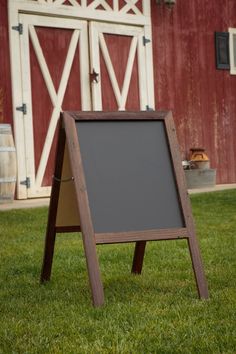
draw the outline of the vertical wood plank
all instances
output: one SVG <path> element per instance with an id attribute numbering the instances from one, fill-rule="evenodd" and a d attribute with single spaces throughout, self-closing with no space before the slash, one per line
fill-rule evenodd
<path id="1" fill-rule="evenodd" d="M 92 106 L 91 100 L 90 83 L 88 79 L 89 71 L 90 70 L 89 65 L 89 54 L 88 33 L 88 29 L 87 22 L 83 21 L 81 30 L 80 35 L 79 46 L 80 44 L 80 64 L 81 86 L 81 92 L 82 110 L 85 111 L 91 110 Z"/>
<path id="2" fill-rule="evenodd" d="M 20 57 L 20 37 L 17 31 L 12 30 L 12 26 L 17 26 L 19 23 L 18 13 L 16 4 L 8 2 L 8 13 L 9 31 L 10 49 L 11 71 L 12 102 L 13 108 L 13 118 L 15 137 L 14 135 L 17 154 L 17 193 L 17 197 L 21 199 L 27 199 L 27 194 L 26 187 L 20 184 L 20 180 L 21 181 L 26 179 L 26 157 L 25 144 L 21 144 L 24 140 L 24 120 L 23 113 L 16 110 L 16 107 L 21 106 L 23 102 L 22 89 L 22 70 L 20 61 L 15 59 Z"/>
<path id="3" fill-rule="evenodd" d="M 23 93 L 22 101 L 27 105 L 27 111 L 23 118 L 24 126 L 24 143 L 26 148 L 24 157 L 26 162 L 26 177 L 30 178 L 31 184 L 31 190 L 34 189 L 35 179 L 34 151 L 34 138 L 32 133 L 33 129 L 32 112 L 32 104 L 31 99 L 32 95 L 31 84 L 31 73 L 30 60 L 29 37 L 29 24 L 27 20 L 27 17 L 23 15 L 19 15 L 19 20 L 23 25 L 23 33 L 20 37 L 21 59 L 21 65 L 22 75 L 24 76 L 24 80 L 22 80 L 22 95 Z M 27 197 L 29 197 L 29 189 L 27 189 Z"/>
<path id="4" fill-rule="evenodd" d="M 113 10 L 117 12 L 119 11 L 119 6 L 118 1 L 120 0 L 113 0 Z"/>
<path id="5" fill-rule="evenodd" d="M 138 57 L 138 69 L 139 75 L 138 73 L 139 79 L 139 88 L 140 106 L 140 110 L 145 111 L 148 104 L 148 100 L 147 81 L 148 81 L 146 69 L 146 61 L 145 48 L 143 44 L 143 40 L 144 32 L 138 36 L 138 51 L 137 49 Z"/>
<path id="6" fill-rule="evenodd" d="M 153 59 L 153 53 L 152 49 L 153 47 L 152 42 L 153 44 L 152 34 L 152 30 L 151 26 L 145 26 L 144 29 L 144 34 L 146 38 L 150 40 L 150 41 L 145 47 L 145 54 L 146 62 L 145 60 L 146 70 L 147 90 L 148 104 L 150 108 L 155 109 L 154 84 L 154 80 Z"/>
<path id="7" fill-rule="evenodd" d="M 94 23 L 92 21 L 89 25 L 89 30 L 90 52 L 90 72 L 92 73 L 94 69 L 96 73 L 98 73 L 99 77 L 99 81 L 96 83 L 91 83 L 92 101 L 93 110 L 101 111 L 102 109 L 102 103 L 101 82 L 100 62 L 99 45 L 99 41 L 98 32 Z"/>
<path id="8" fill-rule="evenodd" d="M 0 61 L 0 96 L 2 100 L 0 108 L 0 123 L 12 123 L 12 99 L 11 92 L 10 61 L 10 56 L 9 39 L 10 33 L 8 33 L 8 16 L 7 1 L 0 1 L 0 36 L 1 40 Z"/>
<path id="9" fill-rule="evenodd" d="M 142 0 L 143 14 L 144 16 L 149 17 L 151 16 L 151 8 L 150 1 Z"/>

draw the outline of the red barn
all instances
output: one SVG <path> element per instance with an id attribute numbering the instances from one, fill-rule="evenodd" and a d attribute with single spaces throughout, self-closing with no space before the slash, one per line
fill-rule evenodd
<path id="1" fill-rule="evenodd" d="M 175 121 L 183 159 L 187 157 L 191 147 L 201 146 L 205 148 L 210 158 L 212 167 L 217 169 L 217 183 L 236 183 L 236 0 L 213 1 L 197 0 L 192 1 L 180 0 L 7 0 L 0 0 L 0 123 L 11 123 L 14 128 L 14 135 L 17 152 L 17 198 L 31 198 L 49 195 L 53 165 L 53 156 L 55 149 L 55 133 L 60 110 L 127 110 L 172 109 Z M 215 32 L 224 32 L 219 40 L 217 60 L 216 51 Z"/>

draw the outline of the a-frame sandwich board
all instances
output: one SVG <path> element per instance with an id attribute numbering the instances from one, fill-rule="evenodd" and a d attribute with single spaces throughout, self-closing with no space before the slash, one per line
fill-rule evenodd
<path id="1" fill-rule="evenodd" d="M 180 239 L 187 239 L 198 292 L 200 298 L 208 298 L 208 290 L 195 232 L 194 223 L 178 146 L 174 124 L 171 112 L 147 112 L 64 112 L 61 117 L 61 122 L 56 159 L 55 171 L 50 202 L 43 263 L 41 277 L 42 282 L 50 279 L 56 233 L 81 231 L 83 242 L 92 296 L 94 306 L 101 306 L 104 302 L 104 295 L 96 250 L 96 244 L 135 242 L 135 248 L 132 269 L 133 273 L 141 274 L 146 243 L 146 241 Z"/>

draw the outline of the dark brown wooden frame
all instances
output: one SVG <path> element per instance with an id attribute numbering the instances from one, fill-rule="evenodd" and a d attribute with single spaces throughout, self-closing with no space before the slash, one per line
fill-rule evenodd
<path id="1" fill-rule="evenodd" d="M 178 144 L 173 120 L 171 112 L 154 112 L 148 111 L 145 112 L 64 112 L 62 116 L 55 171 L 55 177 L 53 181 L 45 243 L 44 256 L 41 275 L 41 282 L 50 280 L 56 232 L 68 232 L 81 231 L 82 235 L 93 302 L 94 306 L 101 306 L 104 302 L 104 294 L 96 251 L 96 244 L 118 243 L 125 242 L 136 242 L 133 260 L 132 271 L 134 273 L 141 274 L 146 244 L 147 241 L 156 240 L 187 239 L 198 292 L 200 298 L 208 298 L 208 290 L 195 232 L 190 202 L 187 190 L 184 173 L 182 167 Z M 179 198 L 179 203 L 183 216 L 185 227 L 168 229 L 114 233 L 95 233 L 93 227 L 89 204 L 83 167 L 75 121 L 78 120 L 92 120 L 115 121 L 121 120 L 138 121 L 156 120 L 163 121 L 167 136 L 174 174 L 176 182 L 176 187 Z M 57 227 L 56 222 L 57 213 L 65 146 L 65 142 L 67 142 L 71 169 L 73 176 L 73 181 L 79 214 L 80 225 L 69 225 Z"/>

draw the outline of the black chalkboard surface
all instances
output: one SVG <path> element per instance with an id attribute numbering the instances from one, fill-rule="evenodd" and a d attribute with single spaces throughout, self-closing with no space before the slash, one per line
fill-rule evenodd
<path id="1" fill-rule="evenodd" d="M 57 155 L 49 212 L 44 255 L 41 277 L 42 282 L 50 279 L 56 232 L 62 232 L 81 231 L 82 235 L 93 301 L 94 306 L 101 306 L 104 301 L 104 296 L 96 250 L 96 244 L 135 242 L 132 272 L 140 274 L 142 270 L 146 241 L 180 239 L 187 239 L 199 296 L 203 298 L 208 298 L 208 291 L 196 238 L 190 203 L 188 196 L 176 135 L 174 124 L 171 112 L 64 112 L 62 116 Z"/>
<path id="2" fill-rule="evenodd" d="M 183 219 L 171 161 L 165 129 L 163 121 L 77 121 L 76 125 L 79 141 L 91 214 L 95 233 L 118 232 L 185 227 Z"/>

